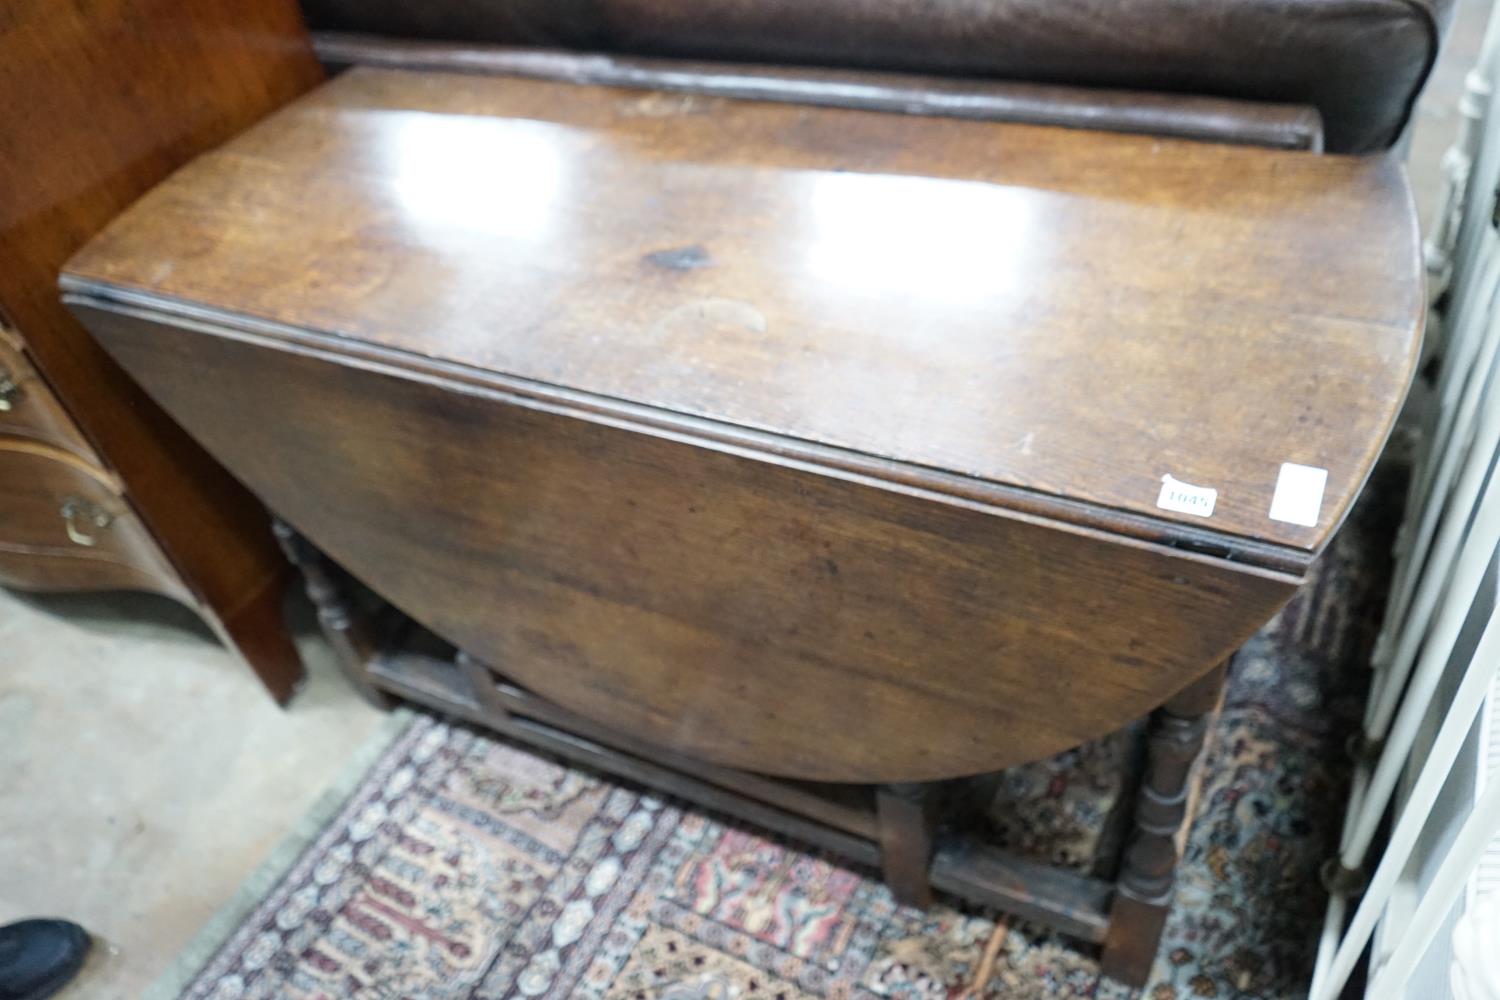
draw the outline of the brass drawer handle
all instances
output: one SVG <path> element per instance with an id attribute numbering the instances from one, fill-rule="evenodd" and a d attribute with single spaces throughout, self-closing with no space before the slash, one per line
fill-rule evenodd
<path id="1" fill-rule="evenodd" d="M 91 547 L 97 544 L 98 539 L 96 533 L 109 527 L 114 518 L 109 511 L 97 504 L 76 496 L 69 496 L 61 503 L 60 514 L 65 522 L 67 533 L 71 541 L 80 546 Z"/>
<path id="2" fill-rule="evenodd" d="M 0 367 L 0 412 L 10 412 L 20 400 L 22 395 L 21 383 L 9 370 Z"/>

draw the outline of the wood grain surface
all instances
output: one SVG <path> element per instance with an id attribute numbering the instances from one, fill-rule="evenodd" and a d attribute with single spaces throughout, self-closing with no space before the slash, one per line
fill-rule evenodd
<path id="1" fill-rule="evenodd" d="M 920 495 L 696 442 L 660 430 L 394 364 L 350 363 L 335 343 L 297 346 L 223 325 L 73 298 L 71 306 L 132 374 L 274 509 L 363 582 L 450 642 L 570 712 L 676 753 L 768 774 L 828 781 L 908 781 L 973 774 L 1052 754 L 1130 723 L 1227 657 L 1293 593 L 1297 578 L 933 495 Z"/>
<path id="2" fill-rule="evenodd" d="M 355 69 L 193 164 L 138 203 L 70 264 L 71 280 L 204 305 L 489 371 L 892 462 L 933 489 L 950 489 L 927 472 L 1016 490 L 1050 517 L 1103 527 L 1119 512 L 1230 539 L 1268 543 L 1304 557 L 1318 550 L 1345 513 L 1386 437 L 1412 371 L 1422 324 L 1422 285 L 1411 202 L 1399 163 L 1004 124 L 943 120 L 478 76 Z M 1327 489 L 1313 527 L 1267 517 L 1283 462 L 1328 469 Z M 1156 507 L 1164 475 L 1218 491 L 1211 518 Z"/>
<path id="3" fill-rule="evenodd" d="M 267 503 L 335 561 L 449 642 L 571 713 L 678 754 L 764 773 L 825 781 L 904 782 L 978 773 L 1057 752 L 1138 719 L 1220 663 L 1285 601 L 1366 477 L 1404 394 L 1421 332 L 1421 282 L 1406 180 L 1394 162 L 534 81 L 356 69 L 190 165 L 133 207 L 68 265 L 68 303 L 134 376 Z M 1283 461 L 1328 469 L 1327 494 L 1309 527 L 1267 516 Z M 1163 475 L 1218 491 L 1211 518 L 1158 509 Z"/>

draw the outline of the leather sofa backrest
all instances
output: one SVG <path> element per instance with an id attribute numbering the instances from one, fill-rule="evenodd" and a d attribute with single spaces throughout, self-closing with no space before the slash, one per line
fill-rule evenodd
<path id="1" fill-rule="evenodd" d="M 902 71 L 1211 95 L 1313 105 L 1323 114 L 1329 151 L 1362 152 L 1385 148 L 1398 138 L 1433 61 L 1452 0 L 302 0 L 313 29 L 468 42 L 523 44 L 636 54 Z"/>

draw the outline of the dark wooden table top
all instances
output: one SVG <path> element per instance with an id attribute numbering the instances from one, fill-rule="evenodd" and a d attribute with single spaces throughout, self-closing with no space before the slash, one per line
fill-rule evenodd
<path id="1" fill-rule="evenodd" d="M 183 170 L 121 217 L 69 265 L 72 283 L 202 306 L 582 393 L 604 406 L 643 406 L 857 459 L 891 481 L 957 496 L 990 489 L 1015 508 L 1104 529 L 1118 516 L 1256 541 L 1301 559 L 1325 543 L 1365 479 L 1400 406 L 1417 354 L 1424 308 L 1416 225 L 1401 165 L 1388 158 L 1347 158 L 1048 128 L 725 100 L 502 78 L 354 69 Z M 1326 491 L 1312 527 L 1268 517 L 1283 462 L 1328 470 Z M 1211 517 L 1160 509 L 1157 497 L 1165 476 L 1218 491 Z"/>

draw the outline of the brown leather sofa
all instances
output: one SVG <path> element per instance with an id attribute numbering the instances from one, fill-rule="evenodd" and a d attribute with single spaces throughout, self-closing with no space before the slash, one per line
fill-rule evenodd
<path id="1" fill-rule="evenodd" d="M 656 56 L 875 70 L 1221 97 L 1315 106 L 1323 118 L 1328 151 L 1367 152 L 1389 147 L 1399 137 L 1434 59 L 1453 0 L 889 0 L 303 0 L 312 29 L 456 42 L 535 46 Z"/>

